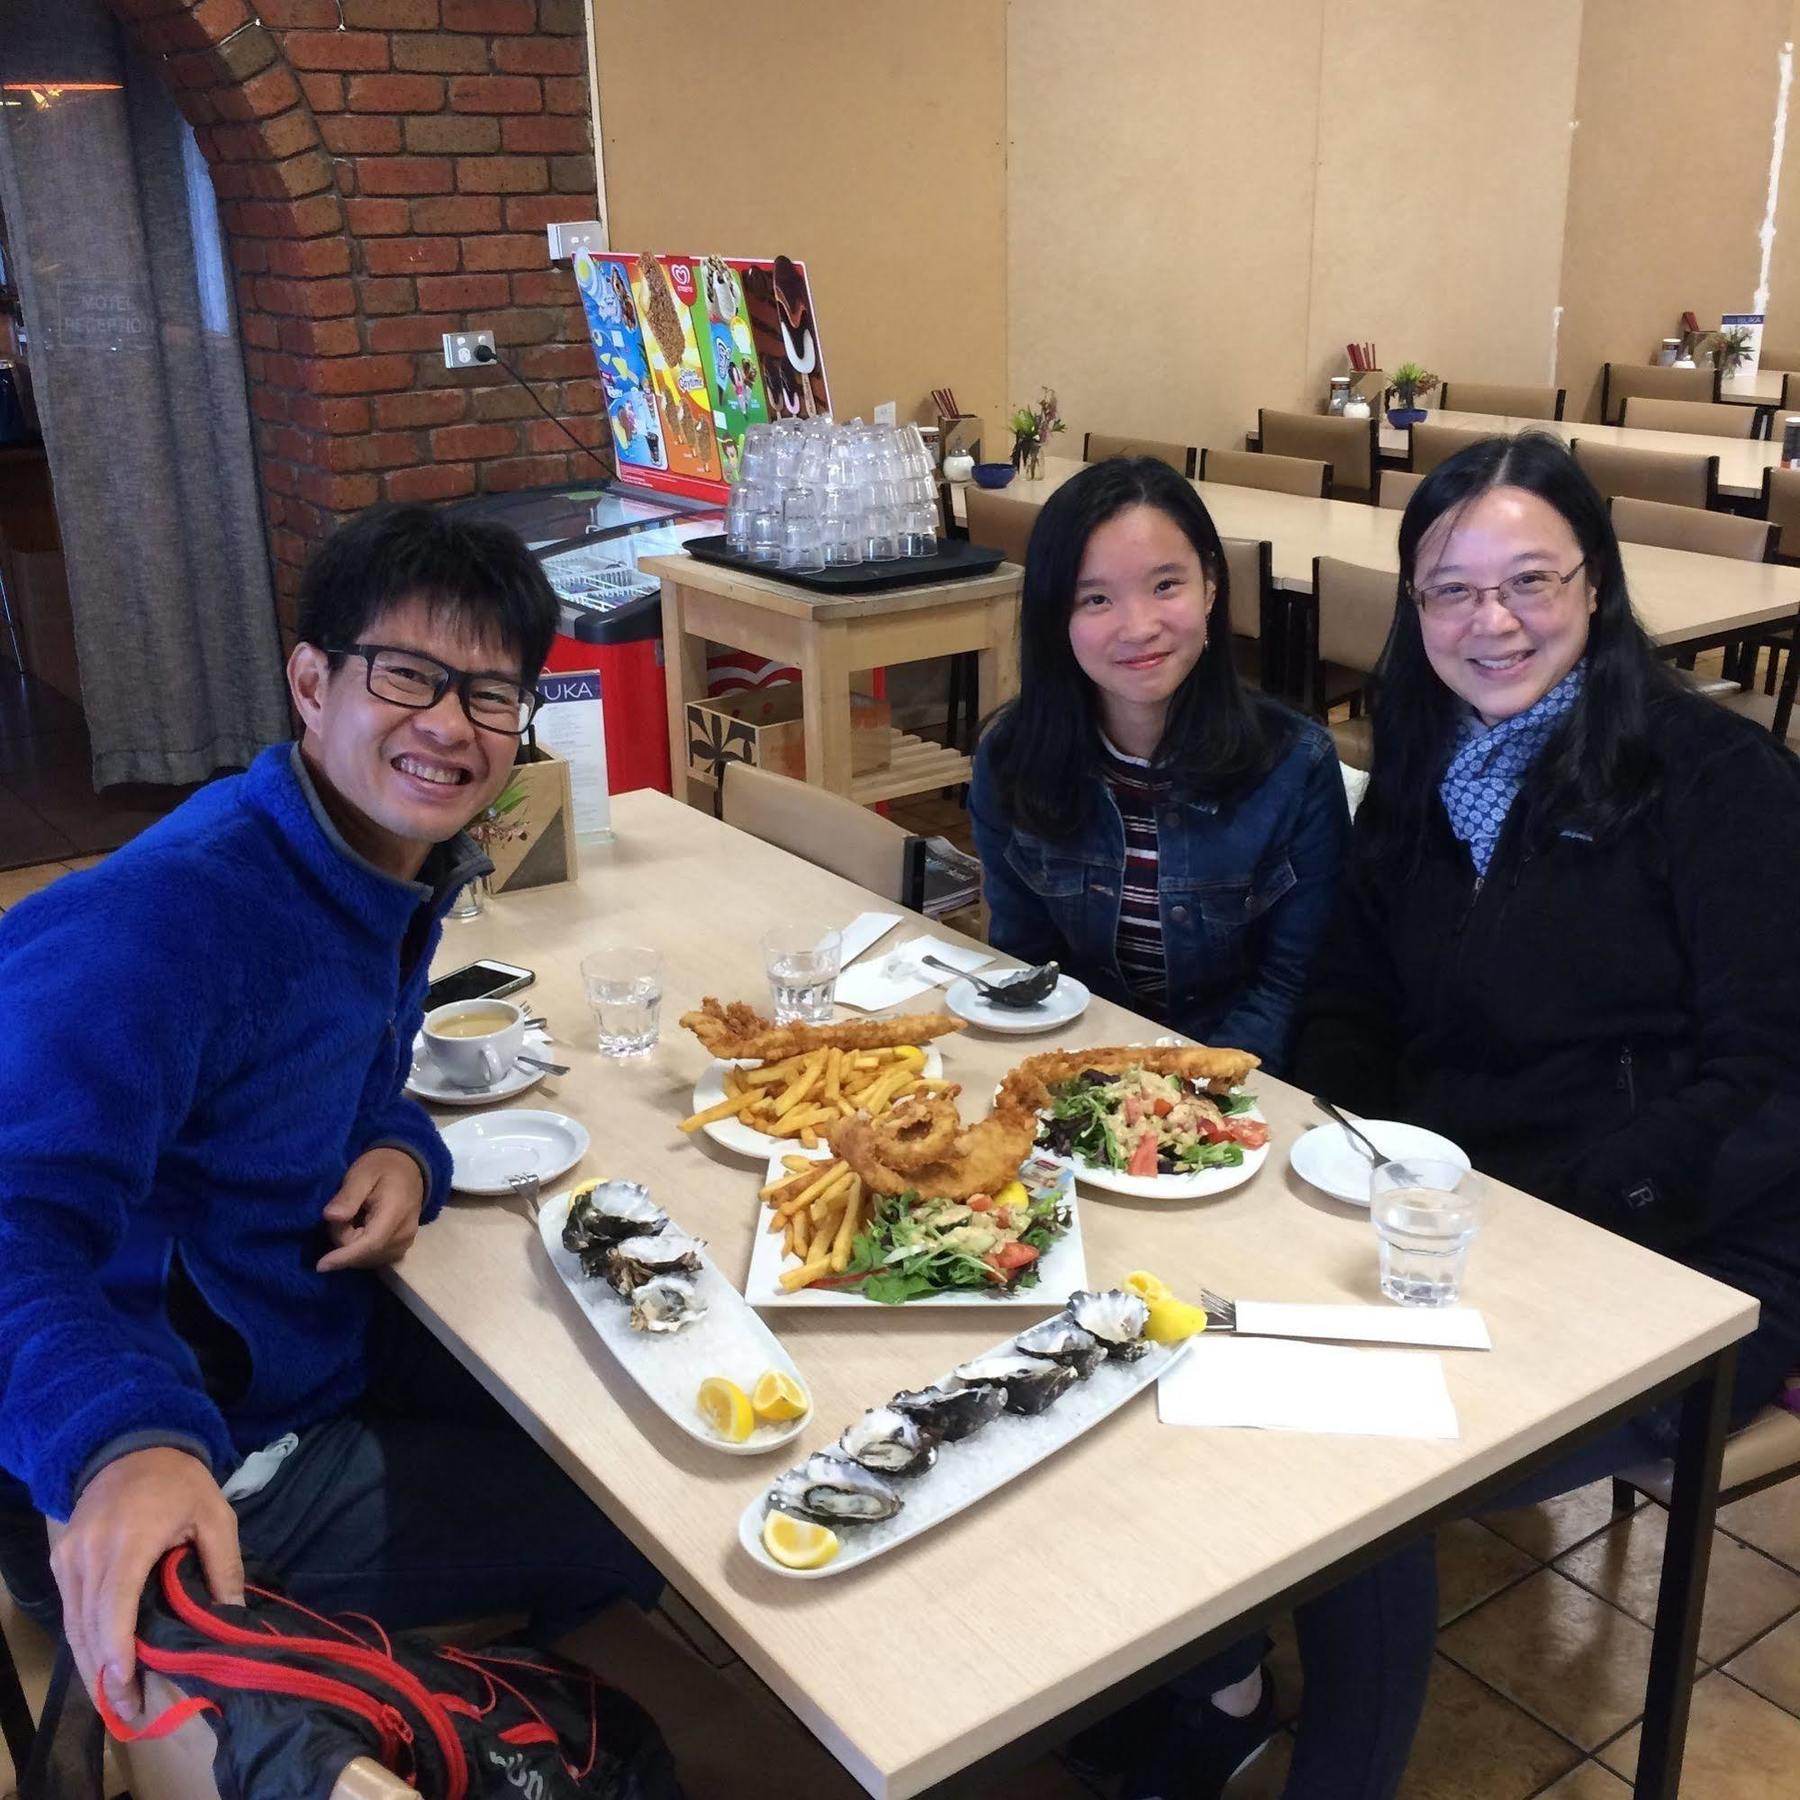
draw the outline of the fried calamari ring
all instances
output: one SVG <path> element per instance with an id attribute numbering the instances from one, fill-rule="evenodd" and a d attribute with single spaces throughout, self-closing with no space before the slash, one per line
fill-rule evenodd
<path id="1" fill-rule="evenodd" d="M 955 1101 L 955 1088 L 933 1094 L 909 1095 L 895 1102 L 885 1113 L 871 1121 L 867 1141 L 874 1156 L 889 1169 L 911 1173 L 943 1159 L 953 1151 L 963 1126 Z"/>

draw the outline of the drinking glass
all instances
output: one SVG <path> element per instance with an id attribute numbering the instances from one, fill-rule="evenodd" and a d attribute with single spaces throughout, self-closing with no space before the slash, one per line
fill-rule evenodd
<path id="1" fill-rule="evenodd" d="M 825 562 L 829 566 L 848 566 L 863 561 L 862 527 L 865 509 L 862 489 L 855 485 L 825 487 L 823 498 L 822 532 Z"/>
<path id="2" fill-rule="evenodd" d="M 1453 1162 L 1410 1156 L 1404 1164 L 1378 1164 L 1371 1173 L 1371 1218 L 1379 1238 L 1380 1290 L 1389 1298 L 1404 1305 L 1447 1306 L 1458 1303 L 1469 1250 L 1482 1219 L 1478 1195 L 1460 1189 L 1469 1172 Z"/>
<path id="3" fill-rule="evenodd" d="M 778 492 L 763 490 L 749 509 L 746 553 L 754 563 L 777 564 L 780 560 L 783 525 L 783 506 Z"/>
<path id="4" fill-rule="evenodd" d="M 602 1055 L 621 1060 L 648 1056 L 658 1041 L 663 965 L 662 952 L 647 946 L 616 945 L 599 948 L 582 959 L 580 970 L 584 990 L 597 1024 L 597 1047 Z"/>
<path id="5" fill-rule="evenodd" d="M 820 932 L 792 926 L 772 928 L 763 935 L 762 945 L 776 1023 L 824 1023 L 831 1017 L 835 984 L 842 961 L 842 935 L 836 929 Z"/>
<path id="6" fill-rule="evenodd" d="M 757 490 L 741 482 L 730 490 L 726 512 L 726 535 L 729 549 L 740 554 L 748 552 L 750 540 L 750 516 L 756 504 Z"/>
<path id="7" fill-rule="evenodd" d="M 905 507 L 898 543 L 901 558 L 935 556 L 937 549 L 937 515 L 934 505 L 913 503 Z"/>

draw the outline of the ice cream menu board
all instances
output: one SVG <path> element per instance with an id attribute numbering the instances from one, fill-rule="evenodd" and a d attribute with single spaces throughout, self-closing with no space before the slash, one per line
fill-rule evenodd
<path id="1" fill-rule="evenodd" d="M 746 427 L 773 417 L 810 417 L 829 410 L 830 400 L 804 266 L 784 256 L 766 260 L 583 251 L 574 264 L 603 388 L 620 477 L 668 490 L 723 499 Z"/>

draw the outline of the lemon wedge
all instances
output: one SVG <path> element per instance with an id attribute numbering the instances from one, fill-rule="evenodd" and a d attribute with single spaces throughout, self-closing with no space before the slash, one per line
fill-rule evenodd
<path id="1" fill-rule="evenodd" d="M 1003 1185 L 992 1197 L 995 1207 L 1014 1207 L 1029 1206 L 1029 1195 L 1022 1182 L 1016 1178 Z"/>
<path id="2" fill-rule="evenodd" d="M 893 1055 L 896 1059 L 905 1061 L 922 1066 L 925 1060 L 925 1053 L 923 1049 L 917 1046 L 909 1045 L 901 1045 L 894 1048 Z"/>
<path id="3" fill-rule="evenodd" d="M 821 1567 L 836 1555 L 840 1547 L 839 1537 L 826 1526 L 800 1520 L 782 1512 L 772 1510 L 765 1515 L 761 1535 L 763 1546 L 772 1558 L 783 1567 L 794 1569 L 812 1569 Z"/>
<path id="4" fill-rule="evenodd" d="M 697 1396 L 697 1408 L 702 1418 L 713 1431 L 728 1442 L 741 1443 L 748 1439 L 754 1428 L 755 1420 L 750 1399 L 736 1384 L 725 1378 L 714 1376 L 702 1381 Z"/>
<path id="5" fill-rule="evenodd" d="M 751 1405 L 756 1417 L 765 1422 L 789 1421 L 800 1417 L 809 1410 L 810 1403 L 804 1388 L 792 1377 L 781 1371 L 772 1369 L 764 1372 L 758 1379 L 751 1396 Z"/>
<path id="6" fill-rule="evenodd" d="M 1144 1335 L 1154 1343 L 1165 1344 L 1179 1342 L 1204 1330 L 1208 1316 L 1202 1307 L 1183 1302 L 1165 1294 L 1147 1298 L 1149 1316 Z"/>
<path id="7" fill-rule="evenodd" d="M 1135 1271 L 1126 1276 L 1122 1284 L 1125 1290 L 1149 1302 L 1173 1298 L 1168 1286 L 1153 1274 L 1146 1271 Z"/>

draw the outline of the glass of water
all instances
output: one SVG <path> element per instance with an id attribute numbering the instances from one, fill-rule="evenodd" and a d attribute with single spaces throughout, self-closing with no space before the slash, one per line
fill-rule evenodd
<path id="1" fill-rule="evenodd" d="M 646 946 L 605 946 L 582 958 L 580 969 L 584 990 L 597 1024 L 599 1053 L 620 1060 L 648 1055 L 658 1041 L 663 968 L 661 951 Z"/>
<path id="2" fill-rule="evenodd" d="M 776 1023 L 823 1023 L 831 1017 L 835 984 L 842 962 L 842 935 L 835 929 L 822 932 L 784 925 L 764 933 L 762 944 Z"/>
<path id="3" fill-rule="evenodd" d="M 1371 1173 L 1371 1217 L 1379 1239 L 1380 1287 L 1388 1298 L 1405 1305 L 1446 1306 L 1458 1304 L 1469 1249 L 1482 1220 L 1478 1196 L 1460 1189 L 1469 1172 L 1455 1163 L 1427 1158 L 1409 1158 L 1402 1164 L 1378 1164 Z"/>

